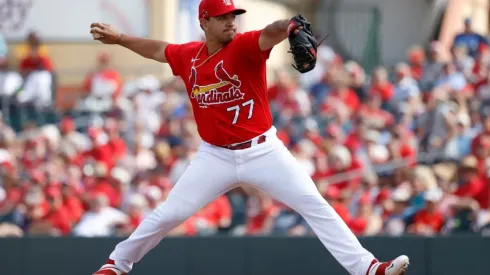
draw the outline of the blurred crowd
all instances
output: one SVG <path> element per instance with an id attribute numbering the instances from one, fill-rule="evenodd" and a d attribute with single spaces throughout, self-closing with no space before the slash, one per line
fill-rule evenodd
<path id="1" fill-rule="evenodd" d="M 467 19 L 465 31 L 454 38 L 451 62 L 441 60 L 442 45 L 434 40 L 427 48 L 414 45 L 394 67 L 377 67 L 369 74 L 355 61 L 345 60 L 326 45 L 319 48 L 317 69 L 307 74 L 298 75 L 285 70 L 278 70 L 268 91 L 274 121 L 279 137 L 312 177 L 321 193 L 357 236 L 390 235 L 488 234 L 490 227 L 490 47 L 487 39 L 471 31 L 471 22 Z M 150 75 L 124 81 L 116 69 L 111 68 L 109 55 L 103 53 L 98 58 L 99 64 L 80 86 L 85 96 L 74 112 L 64 115 L 57 124 L 28 123 L 18 132 L 8 123 L 0 121 L 0 236 L 48 235 L 55 236 L 128 236 L 148 213 L 164 200 L 192 159 L 200 142 L 183 82 L 177 78 L 165 83 Z M 224 235 L 310 235 L 315 234 L 299 214 L 267 195 L 244 185 L 224 195 L 205 207 L 170 233 L 175 236 Z M 34 42 L 17 70 L 0 69 L 1 96 L 20 97 L 33 73 L 50 71 L 51 67 Z M 21 85 L 12 94 L 3 80 L 9 78 L 8 73 L 18 74 Z M 22 64 L 36 64 L 34 71 L 24 71 Z"/>

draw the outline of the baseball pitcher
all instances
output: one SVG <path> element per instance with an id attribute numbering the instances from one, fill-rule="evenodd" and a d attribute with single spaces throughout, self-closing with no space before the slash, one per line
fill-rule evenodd
<path id="1" fill-rule="evenodd" d="M 408 256 L 402 255 L 389 262 L 380 262 L 360 244 L 356 237 L 322 196 L 307 173 L 278 138 L 272 120 L 267 98 L 266 63 L 273 47 L 287 38 L 295 61 L 294 67 L 303 74 L 314 69 L 316 63 L 317 43 L 311 31 L 311 25 L 301 14 L 286 20 L 276 21 L 262 29 L 243 33 L 237 33 L 235 17 L 247 11 L 235 8 L 233 0 L 201 0 L 198 19 L 205 34 L 205 42 L 192 42 L 184 44 L 176 44 L 121 34 L 111 26 L 103 23 L 92 23 L 90 31 L 94 38 L 106 44 L 118 44 L 146 58 L 169 64 L 173 74 L 184 80 L 202 142 L 193 161 L 171 191 L 167 199 L 145 218 L 128 239 L 118 244 L 110 255 L 108 260 L 94 275 L 124 275 L 165 237 L 168 232 L 185 221 L 197 211 L 224 193 L 236 187 L 238 182 L 245 182 L 251 186 L 263 191 L 292 208 L 303 216 L 326 248 L 351 275 L 404 275 L 409 263 Z"/>

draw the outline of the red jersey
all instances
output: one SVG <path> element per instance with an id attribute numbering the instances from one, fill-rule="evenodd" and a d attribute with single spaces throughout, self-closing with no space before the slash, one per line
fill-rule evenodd
<path id="1" fill-rule="evenodd" d="M 428 226 L 436 232 L 440 232 L 444 225 L 445 221 L 445 219 L 443 215 L 439 212 L 429 212 L 428 210 L 424 209 L 423 209 L 415 215 L 414 222 L 416 225 L 423 224 L 421 225 L 426 225 Z"/>
<path id="2" fill-rule="evenodd" d="M 454 194 L 460 197 L 470 197 L 477 201 L 481 205 L 479 206 L 485 209 L 488 208 L 490 199 L 489 193 L 490 195 L 488 183 L 480 177 L 474 177 L 474 178 L 462 185 L 458 187 Z"/>
<path id="3" fill-rule="evenodd" d="M 266 61 L 269 57 L 271 49 L 262 52 L 258 42 L 262 30 L 258 30 L 236 35 L 233 40 L 212 56 L 208 55 L 206 45 L 202 42 L 194 42 L 183 44 L 169 44 L 165 50 L 165 55 L 174 75 L 183 78 L 192 106 L 199 134 L 204 141 L 217 146 L 223 146 L 247 141 L 269 130 L 272 126 L 272 118 L 268 103 L 266 72 Z"/>

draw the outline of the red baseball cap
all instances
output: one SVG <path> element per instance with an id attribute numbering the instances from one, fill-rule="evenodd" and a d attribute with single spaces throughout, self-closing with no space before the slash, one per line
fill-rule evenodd
<path id="1" fill-rule="evenodd" d="M 204 18 L 215 17 L 223 15 L 230 13 L 233 13 L 237 15 L 242 14 L 247 11 L 243 9 L 236 9 L 233 0 L 201 0 L 199 7 L 199 19 Z"/>

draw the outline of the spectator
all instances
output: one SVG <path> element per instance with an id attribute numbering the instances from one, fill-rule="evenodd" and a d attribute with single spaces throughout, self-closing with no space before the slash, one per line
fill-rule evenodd
<path id="1" fill-rule="evenodd" d="M 424 49 L 420 46 L 414 46 L 409 50 L 408 54 L 408 58 L 410 65 L 410 73 L 409 73 L 415 80 L 419 81 L 424 73 L 423 69 L 424 69 L 426 61 L 426 58 Z"/>
<path id="2" fill-rule="evenodd" d="M 283 205 L 280 210 L 278 214 L 274 220 L 274 226 L 273 233 L 280 235 L 291 235 L 298 236 L 307 235 L 311 230 L 308 224 L 304 218 L 293 210 L 287 206 Z"/>
<path id="3" fill-rule="evenodd" d="M 231 222 L 231 206 L 229 200 L 226 196 L 222 195 L 212 202 L 206 206 L 201 209 L 194 217 L 197 230 L 199 235 L 205 235 L 216 234 L 222 229 L 229 229 Z"/>
<path id="4" fill-rule="evenodd" d="M 147 213 L 148 202 L 145 197 L 141 194 L 132 194 L 130 198 L 127 206 L 124 212 L 128 214 L 129 221 L 125 224 L 122 224 L 117 230 L 117 235 L 123 236 L 127 236 L 131 234 L 137 227 L 145 217 L 145 213 Z"/>
<path id="5" fill-rule="evenodd" d="M 21 110 L 16 110 L 18 116 L 27 113 L 27 119 L 31 121 L 42 121 L 51 111 L 49 107 L 53 104 L 55 83 L 55 74 L 53 62 L 47 54 L 43 50 L 43 45 L 36 33 L 30 33 L 28 40 L 28 52 L 20 61 L 19 66 L 19 70 L 24 79 L 23 87 L 16 94 L 16 101 L 21 105 L 16 108 L 25 108 Z"/>
<path id="6" fill-rule="evenodd" d="M 62 198 L 61 194 L 59 190 L 55 188 L 49 188 L 47 192 L 46 200 L 49 205 L 47 212 L 42 218 L 31 225 L 30 230 L 30 234 L 41 234 L 55 236 L 65 236 L 71 233 L 72 223 L 68 210 L 64 207 Z"/>
<path id="7" fill-rule="evenodd" d="M 367 126 L 376 129 L 384 129 L 391 126 L 394 122 L 394 116 L 390 113 L 382 109 L 382 101 L 380 95 L 369 94 L 355 115 L 359 118 L 364 118 Z"/>
<path id="8" fill-rule="evenodd" d="M 433 94 L 428 99 L 426 107 L 426 111 L 417 118 L 417 135 L 420 141 L 421 149 L 424 152 L 430 152 L 441 151 L 445 146 L 447 141 L 451 138 L 451 131 L 453 128 L 451 124 L 451 117 L 457 110 L 457 105 L 447 101 L 448 94 L 443 90 L 434 90 Z"/>
<path id="9" fill-rule="evenodd" d="M 477 33 L 473 31 L 472 26 L 471 19 L 468 18 L 464 20 L 464 31 L 456 35 L 453 42 L 453 48 L 459 45 L 466 47 L 468 51 L 468 53 L 471 57 L 475 58 L 480 47 L 482 45 L 488 46 L 489 44 L 488 39 Z"/>
<path id="10" fill-rule="evenodd" d="M 11 122 L 11 117 L 12 113 L 11 106 L 16 100 L 16 94 L 22 87 L 23 83 L 23 79 L 21 75 L 17 72 L 10 69 L 8 65 L 8 61 L 6 56 L 0 56 L 0 112 L 2 112 L 2 119 L 4 114 Z"/>
<path id="11" fill-rule="evenodd" d="M 353 61 L 352 61 L 345 63 L 345 68 L 349 76 L 351 85 L 350 86 L 351 89 L 354 90 L 357 96 L 361 102 L 364 102 L 366 98 L 368 93 L 366 85 L 365 86 L 366 80 L 366 75 L 364 69 L 357 63 Z"/>
<path id="12" fill-rule="evenodd" d="M 479 115 L 480 119 L 482 128 L 480 133 L 478 133 L 472 141 L 471 146 L 471 153 L 481 162 L 485 160 L 486 158 L 490 156 L 490 107 L 484 107 L 480 110 Z"/>
<path id="13" fill-rule="evenodd" d="M 420 80 L 420 87 L 422 92 L 426 93 L 430 91 L 433 87 L 436 80 L 440 78 L 443 70 L 443 63 L 441 59 L 442 46 L 439 41 L 431 41 L 429 48 L 429 59 L 424 68 L 423 73 Z M 464 72 L 464 67 L 468 68 L 468 65 L 465 65 L 465 61 L 462 61 L 462 66 L 457 65 L 458 70 Z M 458 56 L 457 58 L 455 54 L 456 59 L 458 60 Z"/>
<path id="14" fill-rule="evenodd" d="M 417 82 L 414 78 L 413 80 L 410 68 L 407 64 L 403 63 L 398 63 L 395 69 L 396 79 L 395 89 L 393 97 L 391 99 L 391 104 L 395 110 L 399 109 L 403 104 L 407 104 L 414 109 L 417 109 L 417 106 L 420 101 L 420 90 Z"/>
<path id="15" fill-rule="evenodd" d="M 473 156 L 465 156 L 461 161 L 460 169 L 459 173 L 460 177 L 458 182 L 458 186 L 454 194 L 462 199 L 468 199 L 475 200 L 478 204 L 479 208 L 487 209 L 489 206 L 489 200 L 490 192 L 489 187 L 482 174 L 480 174 L 478 167 L 478 160 Z"/>
<path id="16" fill-rule="evenodd" d="M 106 134 L 102 129 L 95 127 L 90 127 L 88 130 L 88 135 L 90 139 L 91 143 L 91 148 L 84 152 L 84 156 L 87 160 L 92 161 L 99 162 L 104 165 L 105 165 L 106 169 L 110 169 L 113 167 L 114 163 L 113 157 L 111 152 L 111 148 L 108 142 L 108 138 Z"/>
<path id="17" fill-rule="evenodd" d="M 41 42 L 36 40 L 32 42 L 29 46 L 29 50 L 24 58 L 20 60 L 19 67 L 20 71 L 24 76 L 28 76 L 31 72 L 40 71 L 54 72 L 54 66 L 51 59 L 46 55 L 41 54 Z"/>
<path id="18" fill-rule="evenodd" d="M 48 57 L 49 55 L 49 51 L 47 47 L 44 43 L 42 43 L 40 36 L 36 31 L 31 31 L 27 36 L 23 44 L 22 44 L 16 48 L 15 49 L 15 56 L 17 60 L 19 60 L 23 59 L 30 54 L 32 48 L 37 48 L 37 52 L 39 56 Z"/>
<path id="19" fill-rule="evenodd" d="M 82 217 L 80 222 L 76 226 L 73 231 L 73 235 L 81 237 L 101 237 L 113 235 L 116 229 L 117 228 L 126 224 L 129 222 L 129 217 L 118 209 L 110 207 L 108 199 L 103 195 L 99 195 L 91 199 L 90 208 Z"/>
<path id="20" fill-rule="evenodd" d="M 407 220 L 406 222 L 405 210 L 408 205 L 408 202 L 410 198 L 410 194 L 406 188 L 399 188 L 395 190 L 391 196 L 391 202 L 393 203 L 393 207 L 386 221 L 385 228 L 385 233 L 391 236 L 399 236 L 405 233 Z"/>
<path id="21" fill-rule="evenodd" d="M 471 144 L 474 137 L 474 134 L 469 131 L 470 123 L 471 123 L 469 115 L 463 112 L 456 115 L 456 122 L 453 126 L 454 129 L 451 131 L 452 135 L 446 146 L 445 153 L 446 157 L 453 159 L 459 159 L 471 153 Z"/>
<path id="22" fill-rule="evenodd" d="M 443 67 L 443 73 L 441 77 L 435 82 L 435 88 L 440 87 L 447 91 L 450 95 L 455 96 L 462 92 L 467 86 L 467 82 L 463 74 L 457 71 L 455 65 L 452 63 L 446 63 Z"/>
<path id="23" fill-rule="evenodd" d="M 82 87 L 84 94 L 93 96 L 99 98 L 118 98 L 121 92 L 122 85 L 122 81 L 119 72 L 111 67 L 111 59 L 109 54 L 105 52 L 100 52 L 97 58 L 97 64 L 95 69 L 87 75 L 83 83 Z"/>
<path id="24" fill-rule="evenodd" d="M 374 211 L 374 207 L 369 193 L 364 193 L 360 198 L 358 202 L 359 206 L 358 210 L 353 216 L 352 220 L 348 224 L 351 229 L 356 235 L 365 236 L 370 236 L 377 235 L 381 233 L 383 226 L 382 216 Z"/>
<path id="25" fill-rule="evenodd" d="M 258 191 L 255 195 L 250 197 L 247 202 L 247 211 L 246 234 L 249 235 L 268 235 L 272 233 L 275 218 L 279 215 L 279 210 L 277 206 L 273 202 L 272 198 L 265 194 Z"/>
<path id="26" fill-rule="evenodd" d="M 384 105 L 381 106 L 385 107 L 389 103 L 393 96 L 394 92 L 394 86 L 389 82 L 387 70 L 383 67 L 377 67 L 374 71 L 371 85 L 369 93 L 380 96 Z"/>
<path id="27" fill-rule="evenodd" d="M 443 195 L 441 190 L 436 187 L 429 190 L 424 194 L 425 203 L 425 207 L 415 214 L 414 223 L 409 226 L 408 231 L 409 233 L 419 235 L 432 236 L 436 235 L 440 233 L 445 223 L 445 218 L 439 210 L 438 208 L 438 204 L 441 199 Z"/>
<path id="28" fill-rule="evenodd" d="M 474 67 L 476 61 L 472 57 L 468 55 L 468 49 L 463 45 L 458 45 L 453 49 L 452 56 L 454 60 L 454 63 L 458 71 L 462 72 L 468 78 L 472 76 Z"/>

